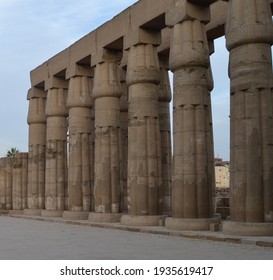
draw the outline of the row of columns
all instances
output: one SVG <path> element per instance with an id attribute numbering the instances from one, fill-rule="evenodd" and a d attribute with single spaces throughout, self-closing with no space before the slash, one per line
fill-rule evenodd
<path id="1" fill-rule="evenodd" d="M 29 95 L 30 105 L 28 122 L 30 127 L 28 208 L 40 210 L 42 215 L 58 215 L 65 209 L 64 217 L 88 218 L 93 221 L 120 221 L 124 224 L 157 225 L 163 214 L 171 215 L 166 220 L 166 227 L 176 229 L 208 229 L 211 223 L 215 224 L 213 199 L 214 193 L 213 137 L 210 93 L 213 87 L 210 63 L 211 50 L 207 40 L 205 24 L 210 21 L 210 4 L 216 1 L 191 1 L 175 1 L 165 19 L 172 30 L 169 64 L 163 59 L 158 58 L 157 47 L 160 43 L 159 32 L 140 29 L 130 35 L 125 41 L 125 48 L 128 52 L 127 69 L 119 69 L 120 53 L 104 49 L 96 65 L 94 79 L 89 69 L 79 66 L 74 76 L 69 77 L 69 85 L 53 76 L 46 85 L 47 93 L 34 88 Z M 272 124 L 272 64 L 270 47 L 272 43 L 272 23 L 268 0 L 230 0 L 227 26 L 227 46 L 230 52 L 231 102 L 231 220 L 243 226 L 250 222 L 254 232 L 272 234 L 272 223 L 268 223 L 267 217 L 273 211 Z M 172 187 L 170 189 L 171 149 L 169 113 L 170 89 L 167 71 L 169 67 L 174 75 L 173 144 Z M 67 175 L 67 116 L 69 128 L 69 150 Z M 227 222 L 224 228 L 228 233 L 238 226 Z M 129 214 L 122 215 L 123 210 Z M 250 231 L 243 228 L 241 232 Z"/>
<path id="2" fill-rule="evenodd" d="M 27 209 L 27 181 L 28 175 L 28 153 L 18 153 L 13 157 L 6 157 L 0 159 L 0 211 L 11 211 L 14 213 L 20 213 L 22 209 Z"/>
<path id="3" fill-rule="evenodd" d="M 89 218 L 93 220 L 115 221 L 120 220 L 121 212 L 127 212 L 132 216 L 137 215 L 146 216 L 170 213 L 170 177 L 171 147 L 169 103 L 171 99 L 171 91 L 166 62 L 160 70 L 156 47 L 151 44 L 140 44 L 131 52 L 132 66 L 128 63 L 127 69 L 133 69 L 129 83 L 128 72 L 117 66 L 122 56 L 112 51 L 104 50 L 103 60 L 95 67 L 95 73 L 86 74 L 87 70 L 81 66 L 77 66 L 78 73 L 70 78 L 68 88 L 67 82 L 55 77 L 50 81 L 47 93 L 41 89 L 33 88 L 30 92 L 28 98 L 30 102 L 28 119 L 29 127 L 29 194 L 27 214 L 40 214 L 44 216 L 58 216 L 62 215 L 67 218 Z M 155 74 L 155 79 L 152 75 L 150 84 L 142 80 L 143 71 L 150 71 Z M 161 165 L 165 166 L 164 189 L 162 182 Z M 141 58 L 142 62 L 139 68 L 134 65 Z M 69 144 L 69 155 L 66 154 L 67 144 L 67 135 Z M 160 119 L 158 107 L 160 103 L 162 108 Z M 127 186 L 127 176 L 132 185 Z M 92 118 L 92 110 L 94 110 L 94 122 Z M 132 193 L 137 196 L 134 201 Z"/>

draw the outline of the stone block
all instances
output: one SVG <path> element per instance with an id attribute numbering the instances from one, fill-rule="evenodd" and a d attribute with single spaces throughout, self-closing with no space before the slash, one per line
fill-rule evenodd
<path id="1" fill-rule="evenodd" d="M 129 226 L 159 226 L 159 220 L 163 217 L 161 216 L 150 216 L 132 215 L 123 215 L 121 219 L 121 224 Z"/>
<path id="2" fill-rule="evenodd" d="M 88 66 L 82 66 L 76 63 L 72 63 L 72 61 L 66 71 L 66 79 L 70 79 L 71 77 L 78 76 L 82 76 L 93 77 L 94 75 L 94 69 Z M 91 64 L 91 61 L 90 62 Z"/>
<path id="3" fill-rule="evenodd" d="M 44 217 L 62 217 L 63 213 L 63 211 L 61 210 L 42 210 L 41 212 L 41 216 Z"/>
<path id="4" fill-rule="evenodd" d="M 121 51 L 117 51 L 109 50 L 105 48 L 102 48 L 92 55 L 91 67 L 101 63 L 108 62 L 117 62 L 121 61 L 123 53 Z"/>
<path id="5" fill-rule="evenodd" d="M 165 226 L 170 229 L 181 230 L 194 230 L 198 231 L 203 230 L 210 230 L 210 225 L 213 224 L 217 224 L 218 222 L 218 220 L 214 218 L 203 219 L 199 218 L 201 219 L 195 218 L 197 219 L 181 218 L 177 218 L 169 217 L 166 219 L 166 223 Z"/>
<path id="6" fill-rule="evenodd" d="M 88 220 L 92 222 L 116 223 L 120 221 L 122 214 L 118 213 L 89 213 L 89 215 Z"/>
<path id="7" fill-rule="evenodd" d="M 223 233 L 226 234 L 234 235 L 251 236 L 273 236 L 273 223 L 256 223 L 242 222 L 227 221 L 223 222 Z"/>
<path id="8" fill-rule="evenodd" d="M 210 14 L 210 8 L 199 5 L 193 4 L 186 0 L 175 0 L 172 7 L 171 8 L 167 14 L 166 12 L 166 25 L 169 26 L 173 26 L 178 23 L 189 20 L 198 20 L 204 23 L 208 23 L 211 19 Z"/>
<path id="9" fill-rule="evenodd" d="M 134 46 L 140 44 L 151 44 L 157 46 L 159 46 L 161 43 L 161 32 L 152 30 L 149 30 L 140 28 L 127 34 L 124 38 L 124 49 L 127 50 L 132 46 Z"/>
<path id="10" fill-rule="evenodd" d="M 89 212 L 81 211 L 64 211 L 62 216 L 64 219 L 71 220 L 88 220 Z"/>
<path id="11" fill-rule="evenodd" d="M 212 223 L 210 225 L 210 231 L 219 231 L 219 224 L 217 223 L 218 224 Z"/>

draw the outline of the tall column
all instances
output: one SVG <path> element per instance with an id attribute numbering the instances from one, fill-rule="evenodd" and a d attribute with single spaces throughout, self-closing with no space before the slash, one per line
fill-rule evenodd
<path id="1" fill-rule="evenodd" d="M 42 216 L 62 216 L 66 203 L 65 199 L 67 191 L 67 116 L 68 116 L 66 104 L 67 100 L 67 84 L 65 80 L 53 77 L 48 82 L 48 89 L 46 107 L 47 126 L 46 135 L 46 167 L 45 190 L 45 209 L 41 213 Z"/>
<path id="2" fill-rule="evenodd" d="M 12 159 L 12 209 L 15 210 L 23 210 L 27 208 L 27 189 L 28 167 L 28 153 L 19 153 L 13 158 Z"/>
<path id="3" fill-rule="evenodd" d="M 121 131 L 121 136 L 122 158 L 122 165 L 121 172 L 122 170 L 123 189 L 122 194 L 123 192 L 122 205 L 122 212 L 124 213 L 128 213 L 128 197 L 127 180 L 128 158 L 128 86 L 126 82 L 126 70 L 121 68 L 120 68 L 120 78 L 121 88 L 122 94 L 120 98 L 120 109 Z"/>
<path id="4" fill-rule="evenodd" d="M 169 66 L 168 65 L 167 58 L 160 57 L 160 73 L 159 96 L 159 120 L 161 139 L 161 152 L 162 174 L 162 197 L 163 201 L 162 206 L 162 213 L 169 216 L 171 211 L 171 205 L 170 201 L 171 197 L 171 173 L 172 151 L 171 137 L 170 118 L 170 102 L 172 98 L 169 76 L 168 71 Z"/>
<path id="5" fill-rule="evenodd" d="M 121 214 L 121 192 L 122 188 L 121 167 L 121 142 L 120 119 L 120 108 L 119 99 L 121 95 L 121 89 L 118 77 L 118 67 L 117 62 L 121 59 L 120 54 L 104 49 L 102 52 L 97 54 L 94 60 L 98 61 L 95 70 L 93 94 L 95 105 L 95 161 L 94 196 L 95 212 L 89 214 L 89 221 L 112 222 L 116 222 L 120 220 Z"/>
<path id="6" fill-rule="evenodd" d="M 128 215 L 123 215 L 121 223 L 129 225 L 158 225 L 162 207 L 162 197 L 160 197 L 160 191 L 162 187 L 161 168 L 161 149 L 159 123 L 158 104 L 158 96 L 159 94 L 158 85 L 160 81 L 160 74 L 158 56 L 156 47 L 161 41 L 160 33 L 155 33 L 140 29 L 127 38 L 130 44 L 127 69 L 127 83 L 129 87 L 129 116 L 128 139 Z"/>
<path id="7" fill-rule="evenodd" d="M 206 76 L 207 80 L 208 98 L 208 106 L 207 123 L 208 127 L 207 132 L 207 137 L 208 141 L 210 144 L 208 148 L 212 150 L 208 150 L 208 172 L 211 172 L 208 176 L 209 180 L 208 184 L 211 185 L 209 197 L 213 198 L 212 199 L 212 212 L 216 214 L 216 189 L 215 172 L 214 151 L 214 145 L 213 124 L 212 113 L 211 94 L 212 90 L 213 92 L 214 84 L 212 70 L 210 65 L 207 70 Z M 214 43 L 213 41 L 209 41 L 209 52 L 211 56 L 214 52 Z"/>
<path id="8" fill-rule="evenodd" d="M 192 4 L 193 1 L 181 0 L 174 3 L 175 4 L 167 16 L 167 24 L 173 26 L 170 50 L 170 68 L 174 74 L 174 103 L 173 122 L 174 162 L 172 188 L 172 217 L 166 219 L 166 227 L 174 229 L 189 230 L 208 230 L 211 223 L 217 223 L 217 219 L 212 218 L 213 213 L 212 194 L 213 184 L 211 165 L 211 152 L 213 151 L 211 137 L 211 128 L 209 122 L 210 108 L 210 97 L 208 90 L 207 72 L 210 65 L 209 58 L 209 51 L 205 27 L 205 25 L 210 19 L 210 8 L 209 6 L 212 1 L 203 1 L 202 6 L 198 4 Z M 185 12 L 180 14 L 180 8 Z"/>
<path id="9" fill-rule="evenodd" d="M 0 159 L 0 201 L 1 205 L 0 209 L 3 210 L 11 210 L 12 208 L 12 163 L 11 158 L 5 157 Z"/>
<path id="10" fill-rule="evenodd" d="M 0 210 L 6 210 L 6 158 L 0 158 Z"/>
<path id="11" fill-rule="evenodd" d="M 69 219 L 88 219 L 89 212 L 91 211 L 91 193 L 92 177 L 93 160 L 92 153 L 93 145 L 91 121 L 92 96 L 92 73 L 91 68 L 85 68 L 77 65 L 72 77 L 69 77 L 69 84 L 67 106 L 69 110 L 69 154 L 68 177 L 68 211 L 63 212 L 63 217 Z M 69 72 L 69 76 L 72 75 L 71 70 Z"/>
<path id="12" fill-rule="evenodd" d="M 231 111 L 230 115 L 231 121 L 231 161 L 230 165 L 231 175 L 231 222 L 225 223 L 223 229 L 226 233 L 248 235 L 273 235 L 273 223 L 266 223 L 273 210 L 273 136 L 272 132 L 273 122 L 273 90 L 272 63 L 271 46 L 273 42 L 273 29 L 270 5 L 268 0 L 230 0 L 226 29 L 226 44 L 230 54 L 229 72 L 231 83 Z"/>
<path id="13" fill-rule="evenodd" d="M 46 94 L 44 90 L 36 88 L 30 89 L 28 94 L 29 106 L 28 116 L 29 132 L 28 172 L 27 205 L 29 209 L 24 209 L 24 214 L 29 215 L 41 215 L 41 209 L 45 209 L 45 160 L 46 138 L 46 118 L 45 114 Z"/>

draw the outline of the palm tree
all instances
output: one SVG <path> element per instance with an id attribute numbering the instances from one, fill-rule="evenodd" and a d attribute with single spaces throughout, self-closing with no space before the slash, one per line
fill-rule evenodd
<path id="1" fill-rule="evenodd" d="M 16 154 L 20 152 L 16 147 L 12 147 L 9 151 L 8 149 L 6 156 L 10 158 L 15 158 Z"/>

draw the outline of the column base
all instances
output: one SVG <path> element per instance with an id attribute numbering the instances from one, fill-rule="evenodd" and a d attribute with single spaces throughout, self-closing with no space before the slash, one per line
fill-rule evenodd
<path id="1" fill-rule="evenodd" d="M 23 215 L 23 210 L 9 210 L 8 213 L 14 215 Z"/>
<path id="2" fill-rule="evenodd" d="M 197 231 L 210 230 L 210 225 L 213 224 L 219 224 L 219 219 L 217 218 L 178 218 L 168 217 L 166 220 L 165 224 L 166 228 L 171 229 L 178 230 L 193 231 Z"/>
<path id="3" fill-rule="evenodd" d="M 119 223 L 122 215 L 121 213 L 99 213 L 91 212 L 93 213 L 89 213 L 89 215 L 88 220 L 92 222 L 97 222 L 114 223 Z"/>
<path id="4" fill-rule="evenodd" d="M 41 212 L 41 216 L 44 217 L 62 217 L 64 211 L 62 210 L 42 210 Z"/>
<path id="5" fill-rule="evenodd" d="M 83 211 L 64 211 L 62 216 L 64 219 L 71 220 L 88 220 L 89 212 Z"/>
<path id="6" fill-rule="evenodd" d="M 161 215 L 155 216 L 156 215 L 151 216 L 131 215 L 123 215 L 121 219 L 121 223 L 122 225 L 133 226 L 159 226 L 161 221 L 164 220 L 165 220 L 166 216 Z"/>
<path id="7" fill-rule="evenodd" d="M 241 222 L 229 221 L 225 221 L 224 223 L 223 221 L 223 226 L 222 230 L 224 234 L 234 235 L 251 236 L 273 236 L 273 223 L 261 223 Z"/>
<path id="8" fill-rule="evenodd" d="M 23 214 L 29 216 L 41 216 L 41 213 L 42 209 L 24 209 Z"/>

